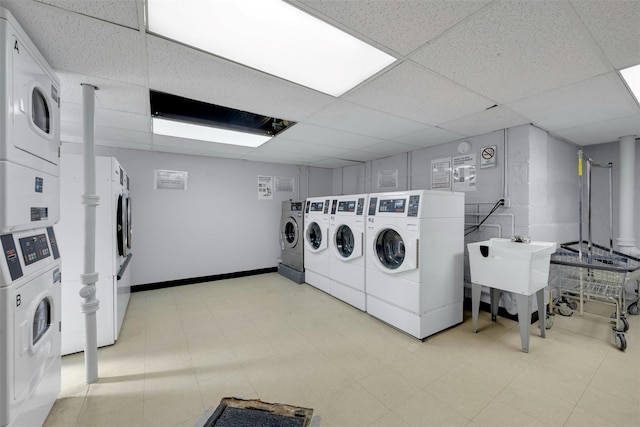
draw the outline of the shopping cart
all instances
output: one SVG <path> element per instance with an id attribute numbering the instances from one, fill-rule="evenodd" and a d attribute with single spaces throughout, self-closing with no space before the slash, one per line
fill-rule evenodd
<path id="1" fill-rule="evenodd" d="M 586 314 L 584 308 L 586 303 L 597 303 L 615 306 L 615 314 L 606 318 L 615 323 L 613 330 L 615 345 L 623 352 L 627 346 L 625 335 L 629 328 L 629 324 L 626 318 L 625 307 L 625 284 L 640 280 L 640 259 L 594 244 L 576 241 L 562 244 L 560 250 L 550 256 L 550 284 L 552 291 L 557 289 L 558 293 L 553 299 L 555 308 L 563 315 L 570 315 L 579 308 L 580 315 Z"/>

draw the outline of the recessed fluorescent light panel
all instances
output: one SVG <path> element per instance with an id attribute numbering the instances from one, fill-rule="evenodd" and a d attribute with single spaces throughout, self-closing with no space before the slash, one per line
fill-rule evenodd
<path id="1" fill-rule="evenodd" d="M 153 134 L 220 143 L 253 147 L 257 147 L 268 141 L 280 132 L 295 124 L 295 122 L 259 115 L 252 113 L 216 105 L 155 91 L 150 91 L 150 103 L 152 116 Z"/>
<path id="2" fill-rule="evenodd" d="M 640 64 L 619 71 L 625 81 L 627 85 L 635 97 L 639 105 L 640 103 Z"/>
<path id="3" fill-rule="evenodd" d="M 395 58 L 352 36 L 280 0 L 185 0 L 179 1 L 147 0 L 148 31 L 310 88 L 338 97 L 395 61 Z"/>

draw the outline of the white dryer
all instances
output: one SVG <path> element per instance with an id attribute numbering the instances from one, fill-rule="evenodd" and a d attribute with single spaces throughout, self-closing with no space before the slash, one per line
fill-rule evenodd
<path id="1" fill-rule="evenodd" d="M 464 193 L 439 191 L 415 190 L 403 192 L 371 194 L 367 222 L 366 278 L 367 312 L 387 323 L 417 338 L 421 339 L 461 322 L 463 318 L 464 198 Z"/>
<path id="2" fill-rule="evenodd" d="M 318 197 L 306 199 L 304 222 L 304 256 L 305 282 L 327 293 L 331 293 L 331 280 L 329 276 L 329 229 L 330 225 L 329 210 L 331 201 L 331 197 Z"/>
<path id="3" fill-rule="evenodd" d="M 10 232 L 54 225 L 59 220 L 59 147 L 60 143 L 59 80 L 38 50 L 11 14 L 5 9 L 0 7 L 0 91 L 0 232 Z"/>
<path id="4" fill-rule="evenodd" d="M 100 304 L 97 313 L 97 340 L 100 347 L 112 344 L 116 341 L 123 323 L 130 296 L 130 262 L 132 255 L 129 249 L 131 241 L 131 199 L 127 192 L 128 177 L 118 161 L 112 157 L 99 157 L 95 158 L 96 172 L 96 194 L 101 198 L 96 210 L 96 271 L 99 275 L 96 285 L 97 298 Z M 84 347 L 84 316 L 79 309 L 84 300 L 77 294 L 82 286 L 80 276 L 84 271 L 84 234 L 82 226 L 84 219 L 84 207 L 81 203 L 81 196 L 84 192 L 83 156 L 74 154 L 63 154 L 61 161 L 61 220 L 57 227 L 60 248 L 65 255 L 62 264 L 64 279 L 62 287 L 63 324 L 62 337 L 62 355 L 82 351 Z"/>
<path id="5" fill-rule="evenodd" d="M 38 426 L 43 424 L 61 389 L 60 318 L 61 313 L 60 294 L 60 258 L 53 227 L 19 231 L 0 235 L 2 254 L 0 261 L 0 426 Z"/>
<path id="6" fill-rule="evenodd" d="M 332 281 L 331 294 L 361 310 L 366 310 L 365 280 L 365 237 L 366 227 L 365 220 L 368 207 L 368 195 L 364 194 L 337 196 L 332 203 L 330 219 L 330 229 L 329 276 Z"/>

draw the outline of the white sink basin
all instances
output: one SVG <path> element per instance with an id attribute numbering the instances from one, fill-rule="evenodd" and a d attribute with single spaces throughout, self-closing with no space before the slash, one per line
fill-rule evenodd
<path id="1" fill-rule="evenodd" d="M 550 255 L 556 251 L 556 242 L 539 242 L 521 243 L 513 242 L 509 239 L 492 238 L 488 241 L 469 243 L 468 248 L 472 283 L 525 295 L 530 295 L 547 286 L 550 260 Z"/>

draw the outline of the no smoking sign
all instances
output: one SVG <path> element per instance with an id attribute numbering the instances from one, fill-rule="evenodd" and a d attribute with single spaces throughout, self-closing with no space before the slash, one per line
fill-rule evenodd
<path id="1" fill-rule="evenodd" d="M 496 166 L 496 159 L 497 145 L 485 147 L 481 148 L 481 161 L 480 168 L 482 169 L 487 168 L 491 168 Z"/>

